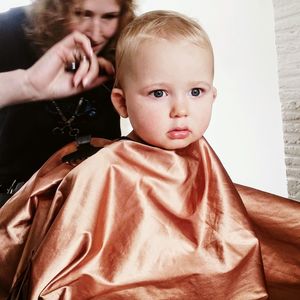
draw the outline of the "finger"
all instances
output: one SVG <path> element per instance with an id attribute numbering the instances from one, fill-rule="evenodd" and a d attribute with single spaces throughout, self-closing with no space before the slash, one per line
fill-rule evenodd
<path id="1" fill-rule="evenodd" d="M 98 59 L 97 59 L 96 55 L 92 54 L 94 55 L 90 58 L 90 61 L 89 70 L 86 75 L 82 81 L 82 83 L 84 87 L 90 85 L 91 81 L 92 82 L 98 77 L 99 69 Z"/>
<path id="2" fill-rule="evenodd" d="M 78 86 L 82 81 L 83 79 L 89 71 L 90 66 L 90 62 L 89 61 L 86 57 L 87 56 L 83 56 L 83 57 L 80 62 L 79 67 L 74 76 L 73 81 L 74 87 L 78 87 Z"/>
<path id="3" fill-rule="evenodd" d="M 75 60 L 78 60 L 78 56 L 82 54 L 88 57 L 89 59 L 93 54 L 93 52 L 90 41 L 85 35 L 79 32 L 73 32 L 67 36 L 62 40 L 56 44 L 52 47 L 52 51 L 56 52 L 60 58 L 60 59 L 62 63 L 66 63 L 71 62 Z"/>
<path id="4" fill-rule="evenodd" d="M 83 89 L 91 89 L 101 85 L 109 79 L 109 77 L 107 76 L 103 76 L 99 77 L 99 76 L 94 79 L 95 80 L 89 81 L 89 83 L 83 87 L 85 88 Z"/>
<path id="5" fill-rule="evenodd" d="M 102 57 L 97 57 L 94 55 L 96 59 L 96 63 L 94 65 L 94 59 L 90 66 L 90 71 L 87 75 L 83 80 L 83 86 L 86 87 L 88 86 L 89 88 L 97 86 L 103 83 L 113 76 L 114 76 L 115 72 L 114 68 L 111 62 Z M 99 75 L 100 72 L 100 77 Z"/>
<path id="6" fill-rule="evenodd" d="M 99 57 L 98 60 L 100 70 L 100 74 L 106 74 L 106 76 L 114 76 L 115 74 L 115 70 L 112 63 L 106 59 L 102 57 Z"/>
<path id="7" fill-rule="evenodd" d="M 83 34 L 79 32 L 76 31 L 67 36 L 66 45 L 69 49 L 74 49 L 74 47 L 78 47 L 79 49 L 83 50 L 84 54 L 89 58 L 91 58 L 93 55 L 93 50 L 89 38 Z"/>

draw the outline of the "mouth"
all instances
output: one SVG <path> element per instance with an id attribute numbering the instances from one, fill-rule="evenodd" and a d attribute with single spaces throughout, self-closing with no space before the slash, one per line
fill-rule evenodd
<path id="1" fill-rule="evenodd" d="M 91 42 L 91 47 L 92 45 L 93 52 L 97 54 L 103 47 L 104 43 L 102 42 L 99 43 Z"/>
<path id="2" fill-rule="evenodd" d="M 177 127 L 167 132 L 168 137 L 171 139 L 184 139 L 188 137 L 191 133 L 191 131 L 186 127 Z"/>
<path id="3" fill-rule="evenodd" d="M 93 45 L 92 46 L 93 52 L 96 53 L 101 49 L 100 45 L 99 44 L 95 45 L 97 44 Z"/>

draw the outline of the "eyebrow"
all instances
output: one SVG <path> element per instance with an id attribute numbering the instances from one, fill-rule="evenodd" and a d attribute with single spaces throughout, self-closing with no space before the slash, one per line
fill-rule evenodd
<path id="1" fill-rule="evenodd" d="M 79 7 L 74 9 L 75 14 L 79 14 L 78 15 L 85 13 L 88 13 L 92 15 L 93 16 L 98 15 L 98 14 L 92 10 L 87 8 L 79 8 Z M 99 14 L 99 16 L 103 17 L 110 16 L 114 16 L 116 17 L 120 15 L 121 13 L 120 9 L 115 11 L 112 11 L 104 12 L 101 14 Z"/>
<path id="2" fill-rule="evenodd" d="M 105 12 L 102 14 L 102 16 L 111 15 L 117 16 L 120 15 L 121 11 L 119 10 L 115 11 Z"/>
<path id="3" fill-rule="evenodd" d="M 169 84 L 165 82 L 156 82 L 145 86 L 143 89 L 153 89 L 158 88 L 159 90 L 159 88 L 164 86 L 168 86 Z M 188 83 L 189 86 L 193 86 L 204 85 L 208 88 L 211 88 L 212 85 L 205 81 L 192 81 Z"/>
<path id="4" fill-rule="evenodd" d="M 211 88 L 211 84 L 207 83 L 209 82 L 203 81 L 193 81 L 189 83 L 191 86 L 196 85 L 196 86 L 199 85 L 204 85 L 208 87 L 209 88 Z"/>

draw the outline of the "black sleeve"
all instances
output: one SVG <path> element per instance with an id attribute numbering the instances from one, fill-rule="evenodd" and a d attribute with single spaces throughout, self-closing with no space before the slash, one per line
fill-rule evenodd
<path id="1" fill-rule="evenodd" d="M 34 62 L 34 54 L 31 48 L 29 40 L 25 36 L 24 29 L 23 27 L 26 21 L 26 15 L 24 9 L 20 8 L 9 10 L 9 11 L 5 13 L 0 13 L 0 72 L 3 72 L 18 69 L 26 69 L 31 66 Z"/>

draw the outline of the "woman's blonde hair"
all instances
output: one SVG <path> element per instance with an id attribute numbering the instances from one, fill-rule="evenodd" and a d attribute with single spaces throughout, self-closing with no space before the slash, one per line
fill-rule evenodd
<path id="1" fill-rule="evenodd" d="M 54 44 L 63 38 L 68 34 L 67 27 L 75 7 L 81 6 L 84 0 L 35 0 L 28 11 L 29 20 L 29 24 L 26 28 L 27 35 L 38 48 L 41 52 L 41 54 L 51 47 Z M 134 0 L 117 0 L 121 6 L 121 14 L 119 23 L 119 27 L 116 34 L 105 48 L 101 52 L 101 56 L 110 56 L 112 51 L 114 52 L 116 42 L 122 29 L 135 17 L 134 11 L 135 7 Z"/>
<path id="2" fill-rule="evenodd" d="M 128 64 L 135 57 L 140 45 L 145 41 L 150 39 L 154 40 L 156 39 L 175 40 L 173 41 L 182 40 L 190 42 L 202 48 L 206 48 L 211 52 L 213 60 L 213 49 L 209 37 L 202 27 L 194 20 L 178 12 L 158 10 L 159 11 L 151 11 L 137 17 L 128 25 L 123 30 L 117 44 L 116 53 L 116 79 L 115 86 L 119 86 L 120 81 L 122 78 L 123 74 L 126 69 L 125 64 Z"/>

